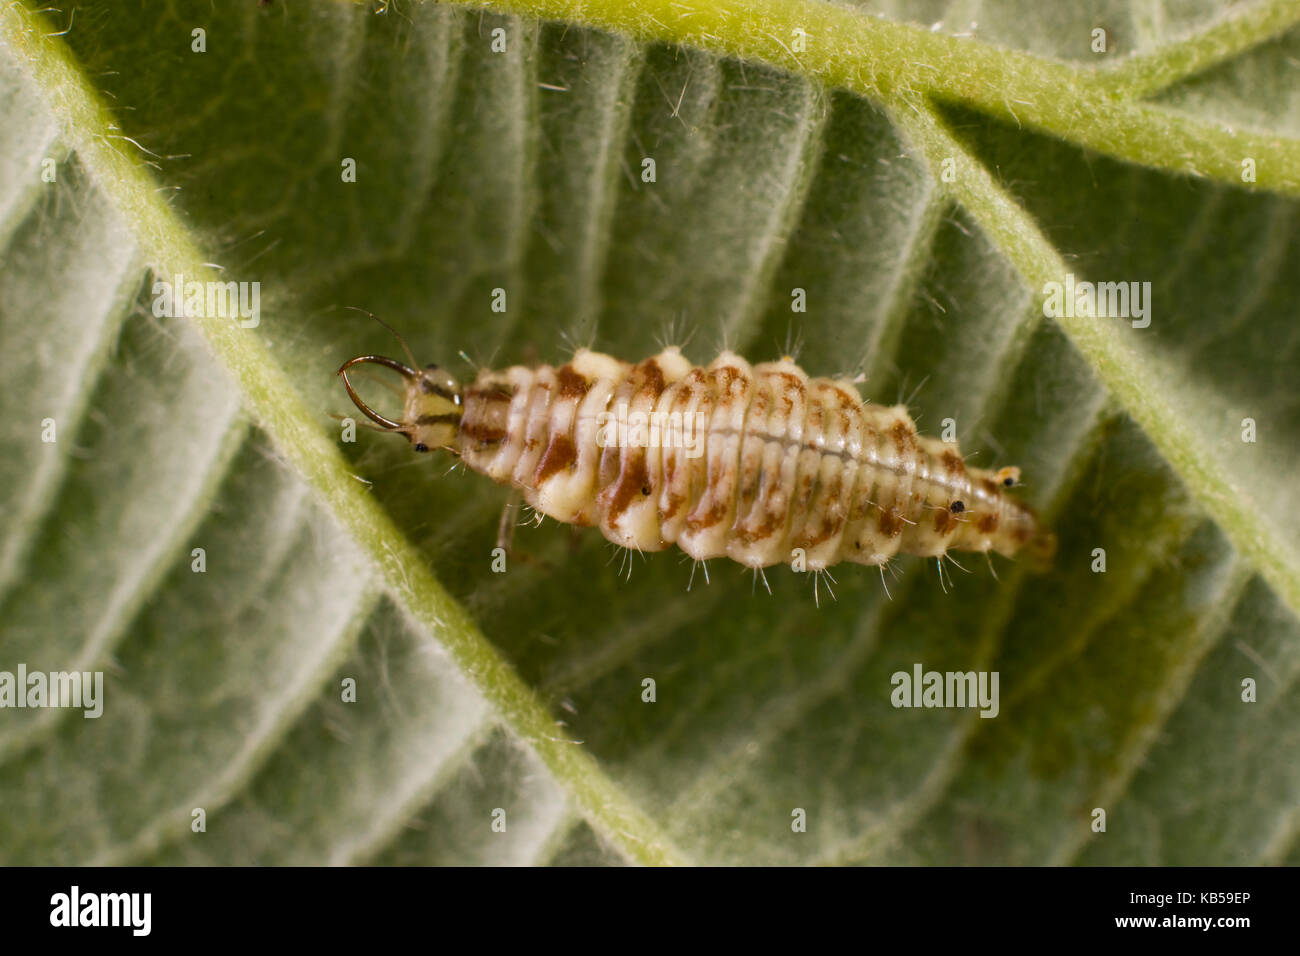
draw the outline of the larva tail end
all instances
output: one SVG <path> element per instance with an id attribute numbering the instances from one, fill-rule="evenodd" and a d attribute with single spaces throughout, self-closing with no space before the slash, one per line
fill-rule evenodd
<path id="1" fill-rule="evenodd" d="M 1023 546 L 1021 552 L 1028 568 L 1031 573 L 1039 574 L 1044 573 L 1051 568 L 1057 548 L 1057 539 L 1055 533 L 1039 528 Z"/>

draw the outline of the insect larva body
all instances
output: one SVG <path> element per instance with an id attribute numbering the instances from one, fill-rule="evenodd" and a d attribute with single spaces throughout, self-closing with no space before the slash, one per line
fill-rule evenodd
<path id="1" fill-rule="evenodd" d="M 407 379 L 403 422 L 395 422 L 374 413 L 347 387 L 358 407 L 385 428 L 405 435 L 419 452 L 441 447 L 461 456 L 469 467 L 520 490 L 533 509 L 567 523 L 598 526 L 611 542 L 648 553 L 676 545 L 698 561 L 725 556 L 753 569 L 788 562 L 801 548 L 807 570 L 819 570 L 843 561 L 881 565 L 898 554 L 938 556 L 955 549 L 1050 557 L 1055 539 L 1039 527 L 1032 511 L 1007 492 L 1019 476 L 1013 467 L 993 472 L 967 466 L 955 444 L 920 435 L 904 407 L 866 404 L 849 381 L 808 377 L 790 358 L 755 366 L 727 351 L 706 367 L 694 366 L 674 347 L 635 365 L 583 348 L 566 365 L 484 371 L 464 389 L 434 365 L 420 372 L 389 359 L 360 355 L 339 371 L 369 360 L 399 370 Z"/>

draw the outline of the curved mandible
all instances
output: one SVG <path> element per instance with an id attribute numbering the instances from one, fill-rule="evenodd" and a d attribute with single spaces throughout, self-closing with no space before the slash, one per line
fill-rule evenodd
<path id="1" fill-rule="evenodd" d="M 343 364 L 337 374 L 342 377 L 347 391 L 356 406 L 370 419 L 390 430 L 399 431 L 405 428 L 405 424 L 391 420 L 381 415 L 368 406 L 355 391 L 348 378 L 347 371 L 355 365 L 368 363 L 381 365 L 398 372 L 410 382 L 418 379 L 420 373 L 399 361 L 384 356 L 372 355 L 363 355 L 352 358 Z"/>

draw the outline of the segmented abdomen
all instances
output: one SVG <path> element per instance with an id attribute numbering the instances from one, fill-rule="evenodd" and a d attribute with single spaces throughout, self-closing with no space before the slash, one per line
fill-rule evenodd
<path id="1" fill-rule="evenodd" d="M 752 568 L 790 562 L 800 548 L 810 571 L 844 561 L 879 565 L 899 553 L 937 556 L 950 547 L 1013 553 L 1037 534 L 1032 512 L 1004 492 L 993 473 L 967 467 L 955 445 L 920 435 L 905 409 L 864 403 L 851 381 L 810 378 L 789 359 L 754 366 L 727 351 L 706 367 L 692 366 L 675 347 L 636 365 L 583 349 L 566 365 L 486 371 L 466 391 L 457 449 L 471 468 L 520 489 L 534 509 L 564 522 L 599 526 L 609 541 L 645 552 L 677 545 L 697 560 L 726 556 Z M 641 421 L 659 421 L 659 435 L 634 430 Z"/>

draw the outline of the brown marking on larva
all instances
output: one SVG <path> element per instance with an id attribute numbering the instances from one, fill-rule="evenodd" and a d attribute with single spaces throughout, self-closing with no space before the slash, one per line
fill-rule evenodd
<path id="1" fill-rule="evenodd" d="M 814 543 L 818 544 L 831 538 L 841 529 L 841 523 L 835 514 L 829 512 L 824 515 L 822 524 Z"/>
<path id="2" fill-rule="evenodd" d="M 676 515 L 684 503 L 688 500 L 688 496 L 684 494 L 669 492 L 666 506 L 661 506 L 659 511 L 661 523 L 665 523 Z"/>
<path id="3" fill-rule="evenodd" d="M 983 514 L 977 519 L 976 526 L 978 531 L 986 535 L 990 535 L 996 531 L 999 525 L 999 517 L 997 511 L 988 511 Z"/>
<path id="4" fill-rule="evenodd" d="M 786 512 L 767 508 L 762 512 L 762 522 L 757 525 L 741 525 L 735 531 L 743 543 L 747 544 L 766 539 L 784 529 L 786 522 Z"/>
<path id="5" fill-rule="evenodd" d="M 558 472 L 569 469 L 577 462 L 577 452 L 573 442 L 567 435 L 557 433 L 552 435 L 550 442 L 535 471 L 533 478 L 534 484 L 539 486 Z"/>
<path id="6" fill-rule="evenodd" d="M 950 530 L 955 529 L 958 523 L 958 519 L 952 514 L 948 508 L 938 508 L 936 511 L 936 516 L 934 524 L 934 530 L 941 535 L 947 534 Z"/>
<path id="7" fill-rule="evenodd" d="M 809 404 L 804 426 L 805 442 L 816 449 L 823 443 L 825 432 L 825 408 L 820 402 L 814 401 Z"/>
<path id="8" fill-rule="evenodd" d="M 894 442 L 897 451 L 900 456 L 905 455 L 915 442 L 914 435 L 905 422 L 898 419 L 890 429 L 890 435 Z"/>
<path id="9" fill-rule="evenodd" d="M 617 483 L 602 493 L 608 502 L 606 514 L 608 524 L 613 525 L 633 501 L 644 496 L 643 489 L 650 486 L 650 478 L 646 464 L 644 450 L 639 448 L 623 450 L 628 454 L 623 455 L 622 466 Z"/>
<path id="10" fill-rule="evenodd" d="M 472 388 L 466 393 L 464 411 L 458 434 L 480 446 L 498 444 L 506 439 L 509 410 L 514 390 L 498 386 L 491 386 L 487 388 Z"/>
<path id="11" fill-rule="evenodd" d="M 645 448 L 617 448 L 607 447 L 602 454 L 598 498 L 604 506 L 607 524 L 613 525 L 634 500 L 647 497 L 655 491 L 647 468 Z M 652 357 L 632 368 L 619 387 L 611 392 L 611 401 L 627 401 L 630 406 L 643 397 L 648 398 L 648 410 L 653 410 L 666 387 L 663 370 Z M 616 462 L 618 469 L 617 477 L 613 473 Z M 661 513 L 660 523 L 665 519 Z"/>
<path id="12" fill-rule="evenodd" d="M 964 472 L 964 462 L 961 456 L 951 449 L 947 449 L 940 457 L 941 463 L 946 470 L 951 475 L 956 475 Z"/>
<path id="13" fill-rule="evenodd" d="M 651 358 L 642 363 L 640 367 L 643 379 L 643 389 L 657 398 L 664 391 L 666 384 L 662 369 L 655 359 Z"/>
<path id="14" fill-rule="evenodd" d="M 832 390 L 839 402 L 838 408 L 847 415 L 851 414 L 857 410 L 862 404 L 861 398 L 855 393 L 851 395 L 841 388 L 837 387 Z"/>
<path id="15" fill-rule="evenodd" d="M 711 503 L 709 509 L 704 514 L 692 513 L 687 520 L 687 527 L 696 532 L 720 523 L 727 515 L 730 507 L 731 498 L 730 489 L 726 495 L 722 486 L 724 478 L 733 477 L 723 468 L 710 468 L 707 478 L 707 492 Z"/>
<path id="16" fill-rule="evenodd" d="M 823 492 L 827 497 L 828 504 L 823 513 L 821 524 L 817 532 L 809 538 L 809 547 L 820 544 L 834 536 L 843 526 L 843 514 L 838 504 L 843 488 L 843 475 L 837 469 L 833 474 L 832 481 L 823 487 Z"/>
<path id="17" fill-rule="evenodd" d="M 810 549 L 830 539 L 839 528 L 839 523 L 832 514 L 825 514 L 816 531 L 810 531 L 806 525 L 800 532 L 798 546 Z"/>
<path id="18" fill-rule="evenodd" d="M 706 459 L 708 463 L 705 475 L 705 487 L 691 512 L 686 519 L 686 527 L 690 532 L 695 533 L 718 524 L 727 516 L 735 491 L 734 487 L 723 488 L 724 479 L 734 480 L 736 475 L 733 469 L 721 466 L 719 462 Z M 738 371 L 732 367 L 726 366 L 716 371 L 725 382 L 741 380 Z M 701 514 L 700 505 L 706 496 L 710 504 L 708 510 Z M 726 390 L 724 383 L 720 390 Z"/>
<path id="19" fill-rule="evenodd" d="M 727 516 L 728 506 L 727 502 L 715 500 L 707 512 L 702 515 L 693 515 L 687 519 L 686 525 L 693 532 L 697 532 L 720 523 Z"/>
<path id="20" fill-rule="evenodd" d="M 720 397 L 734 397 L 743 386 L 744 379 L 739 369 L 733 366 L 727 365 L 715 370 L 719 388 Z"/>
<path id="21" fill-rule="evenodd" d="M 557 397 L 561 399 L 575 399 L 580 400 L 585 397 L 590 388 L 590 383 L 574 369 L 571 362 L 557 369 L 556 374 L 558 390 Z"/>
<path id="22" fill-rule="evenodd" d="M 689 399 L 699 394 L 700 390 L 707 387 L 708 373 L 706 369 L 695 365 L 679 382 L 684 391 L 683 399 Z"/>
<path id="23" fill-rule="evenodd" d="M 887 508 L 882 508 L 879 521 L 879 529 L 882 534 L 888 537 L 895 537 L 903 532 L 903 522 L 900 515 L 895 507 L 891 506 Z"/>
<path id="24" fill-rule="evenodd" d="M 764 519 L 762 523 L 756 530 L 757 537 L 765 538 L 784 530 L 787 523 L 787 516 L 785 510 L 769 509 L 764 511 Z"/>
<path id="25" fill-rule="evenodd" d="M 999 496 L 1001 490 L 996 482 L 988 478 L 980 478 L 980 487 L 991 497 L 995 499 Z"/>
<path id="26" fill-rule="evenodd" d="M 738 509 L 742 503 L 747 502 L 751 503 L 760 496 L 763 485 L 763 474 L 761 467 L 751 468 L 747 467 L 748 461 L 752 460 L 742 448 L 740 473 L 737 477 L 738 484 L 737 495 Z"/>
<path id="27" fill-rule="evenodd" d="M 814 481 L 816 476 L 811 471 L 807 471 L 799 476 L 800 480 L 796 500 L 805 502 L 810 499 Z"/>
<path id="28" fill-rule="evenodd" d="M 795 407 L 795 395 L 801 396 L 806 395 L 806 388 L 804 383 L 796 374 L 785 372 L 777 373 L 784 383 L 780 393 L 783 406 L 782 415 L 788 419 L 793 414 Z"/>
<path id="29" fill-rule="evenodd" d="M 492 425 L 476 419 L 462 419 L 458 434 L 482 445 L 498 444 L 507 438 L 507 430 L 502 426 Z"/>

